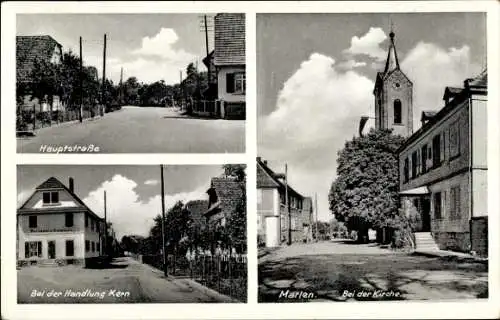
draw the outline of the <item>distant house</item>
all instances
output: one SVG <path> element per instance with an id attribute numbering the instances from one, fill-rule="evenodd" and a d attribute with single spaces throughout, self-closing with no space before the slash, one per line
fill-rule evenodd
<path id="1" fill-rule="evenodd" d="M 232 177 L 214 177 L 211 181 L 211 187 L 205 192 L 209 195 L 208 208 L 204 214 L 207 220 L 209 227 L 220 226 L 225 226 L 228 220 L 236 208 L 238 203 L 244 194 L 243 186 L 241 182 Z"/>
<path id="2" fill-rule="evenodd" d="M 220 116 L 223 118 L 245 118 L 246 107 L 245 103 L 246 81 L 245 64 L 246 66 L 245 53 L 245 14 L 235 13 L 219 13 L 214 17 L 215 47 L 213 53 L 213 64 L 217 78 L 217 97 L 220 102 Z"/>
<path id="3" fill-rule="evenodd" d="M 32 74 L 36 66 L 36 61 L 57 64 L 61 63 L 62 55 L 62 45 L 60 44 L 50 36 L 46 35 L 40 36 L 16 36 L 16 81 L 18 85 L 22 85 L 29 86 L 32 82 Z M 31 95 L 27 94 L 22 98 L 21 105 L 24 108 L 36 108 L 37 111 L 45 112 L 51 110 L 49 103 L 50 99 L 47 96 L 42 103 L 36 98 L 31 100 Z M 58 95 L 52 96 L 52 110 L 63 110 L 63 105 Z"/>
<path id="4" fill-rule="evenodd" d="M 207 220 L 204 214 L 206 214 L 205 213 L 209 207 L 209 201 L 207 200 L 194 200 L 187 202 L 185 205 L 185 209 L 190 212 L 192 223 L 194 226 L 196 230 L 201 230 L 206 224 Z"/>
<path id="5" fill-rule="evenodd" d="M 475 78 L 465 80 L 463 88 L 446 87 L 443 98 L 445 106 L 436 112 L 422 112 L 422 127 L 410 136 L 398 150 L 399 160 L 400 192 L 401 208 L 407 216 L 415 216 L 416 220 L 415 236 L 417 249 L 430 250 L 440 249 L 467 252 L 473 251 L 480 255 L 488 255 L 488 228 L 487 145 L 487 70 Z"/>
<path id="6" fill-rule="evenodd" d="M 283 242 L 287 242 L 289 237 L 289 230 L 291 230 L 291 242 L 300 242 L 308 239 L 308 234 L 310 230 L 312 215 L 312 203 L 309 198 L 305 197 L 284 182 L 281 177 L 268 167 L 267 162 L 259 157 L 257 159 L 257 199 L 258 221 L 258 235 L 265 240 L 265 247 L 277 247 Z M 286 207 L 286 194 L 288 194 L 288 211 Z"/>
<path id="7" fill-rule="evenodd" d="M 97 258 L 103 254 L 103 248 L 105 227 L 104 220 L 87 207 L 83 202 L 74 192 L 74 183 L 72 178 L 69 179 L 69 188 L 61 183 L 57 178 L 51 177 L 37 187 L 25 203 L 17 210 L 18 254 L 19 265 L 44 264 L 54 265 L 69 264 L 77 264 L 85 266 L 91 263 Z"/>

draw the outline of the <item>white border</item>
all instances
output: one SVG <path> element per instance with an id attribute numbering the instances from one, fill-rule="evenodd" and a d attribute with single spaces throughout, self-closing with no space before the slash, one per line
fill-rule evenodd
<path id="1" fill-rule="evenodd" d="M 395 2 L 346 2 L 172 2 L 155 2 L 41 3 L 2 3 L 2 85 L 1 108 L 2 192 L 2 296 L 2 317 L 8 319 L 140 319 L 195 318 L 355 318 L 434 318 L 438 317 L 455 318 L 496 318 L 500 315 L 499 300 L 499 235 L 500 179 L 499 128 L 498 77 L 499 1 L 440 1 L 424 2 L 417 1 Z M 335 12 L 339 13 L 358 12 L 474 12 L 487 12 L 489 86 L 488 107 L 489 111 L 488 136 L 489 231 L 490 256 L 489 297 L 487 301 L 425 302 L 360 302 L 346 303 L 268 304 L 257 304 L 257 296 L 256 219 L 256 193 L 254 188 L 248 188 L 249 290 L 248 304 L 229 305 L 213 304 L 180 304 L 46 305 L 17 305 L 15 258 L 15 240 L 16 182 L 15 164 L 156 164 L 160 163 L 171 164 L 181 163 L 194 164 L 248 163 L 248 186 L 255 186 L 256 128 L 256 103 L 255 14 L 269 12 Z M 226 154 L 202 155 L 184 154 L 174 155 L 150 154 L 146 157 L 140 154 L 114 155 L 28 155 L 16 154 L 15 116 L 10 107 L 15 105 L 15 13 L 154 13 L 245 12 L 247 19 L 247 96 L 246 155 Z"/>

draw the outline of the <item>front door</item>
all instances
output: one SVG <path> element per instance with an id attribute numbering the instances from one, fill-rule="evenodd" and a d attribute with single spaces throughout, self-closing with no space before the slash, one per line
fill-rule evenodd
<path id="1" fill-rule="evenodd" d="M 423 198 L 422 201 L 421 213 L 422 219 L 422 230 L 423 232 L 427 232 L 431 231 L 431 227 L 430 208 L 430 199 L 428 198 Z"/>
<path id="2" fill-rule="evenodd" d="M 48 259 L 55 259 L 56 257 L 56 248 L 55 241 L 49 241 L 48 244 Z"/>

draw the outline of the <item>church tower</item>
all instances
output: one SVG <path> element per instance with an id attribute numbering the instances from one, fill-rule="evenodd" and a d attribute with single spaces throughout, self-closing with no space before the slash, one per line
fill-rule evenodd
<path id="1" fill-rule="evenodd" d="M 394 40 L 395 34 L 391 29 L 390 36 L 390 42 L 386 64 L 383 72 L 378 72 L 373 93 L 375 98 L 375 125 L 376 129 L 393 129 L 393 134 L 398 134 L 404 137 L 409 137 L 413 132 L 413 108 L 412 103 L 413 89 L 413 85 L 406 75 L 402 72 L 400 68 Z"/>

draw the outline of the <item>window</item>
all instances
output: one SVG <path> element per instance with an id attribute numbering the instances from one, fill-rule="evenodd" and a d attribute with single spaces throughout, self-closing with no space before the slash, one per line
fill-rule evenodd
<path id="1" fill-rule="evenodd" d="M 29 228 L 37 228 L 37 216 L 29 216 Z"/>
<path id="2" fill-rule="evenodd" d="M 51 192 L 43 192 L 43 204 L 47 205 L 48 204 L 58 204 L 59 202 L 59 192 L 55 191 Z"/>
<path id="3" fill-rule="evenodd" d="M 262 204 L 262 191 L 263 193 L 262 189 L 258 189 L 257 192 L 257 202 L 258 204 Z"/>
<path id="4" fill-rule="evenodd" d="M 433 138 L 432 143 L 432 159 L 433 167 L 439 167 L 441 164 L 441 136 L 439 135 L 437 135 Z"/>
<path id="5" fill-rule="evenodd" d="M 460 187 L 458 186 L 456 187 L 451 188 L 450 193 L 450 215 L 451 219 L 460 219 L 461 214 L 460 211 Z"/>
<path id="6" fill-rule="evenodd" d="M 452 158 L 457 157 L 460 153 L 460 129 L 458 120 L 457 120 L 450 126 L 449 133 L 449 146 L 450 158 Z"/>
<path id="7" fill-rule="evenodd" d="M 441 203 L 441 194 L 442 193 L 438 192 L 434 194 L 434 215 L 435 219 L 440 219 L 442 218 L 441 211 L 442 204 Z"/>
<path id="8" fill-rule="evenodd" d="M 409 178 L 409 159 L 407 158 L 405 158 L 404 165 L 404 182 L 408 182 Z"/>
<path id="9" fill-rule="evenodd" d="M 36 257 L 42 257 L 42 242 L 40 241 L 32 241 L 30 242 L 25 242 L 25 258 Z"/>
<path id="10" fill-rule="evenodd" d="M 91 231 L 94 231 L 94 220 L 92 219 L 90 220 L 91 224 Z"/>
<path id="11" fill-rule="evenodd" d="M 66 213 L 65 216 L 65 226 L 68 227 L 73 227 L 73 213 Z"/>
<path id="12" fill-rule="evenodd" d="M 402 122 L 402 108 L 401 101 L 398 99 L 397 98 L 394 102 L 394 124 L 401 124 Z"/>
<path id="13" fill-rule="evenodd" d="M 228 73 L 226 76 L 226 92 L 229 93 L 245 93 L 246 87 L 246 85 L 245 72 L 239 72 L 237 73 Z"/>
<path id="14" fill-rule="evenodd" d="M 421 148 L 421 164 L 422 168 L 421 171 L 422 173 L 426 173 L 427 171 L 427 147 L 426 145 Z"/>
<path id="15" fill-rule="evenodd" d="M 95 252 L 95 242 L 92 242 L 92 252 Z"/>
<path id="16" fill-rule="evenodd" d="M 415 150 L 412 154 L 412 164 L 411 162 L 412 167 L 411 170 L 412 174 L 412 178 L 415 178 L 417 175 L 417 153 Z"/>
<path id="17" fill-rule="evenodd" d="M 66 240 L 65 245 L 66 252 L 66 256 L 74 256 L 74 241 L 72 240 Z"/>
<path id="18" fill-rule="evenodd" d="M 89 225 L 89 218 L 86 214 L 85 216 L 85 227 L 87 228 Z"/>
<path id="19" fill-rule="evenodd" d="M 90 242 L 89 240 L 85 240 L 85 251 L 88 252 L 90 251 Z"/>

